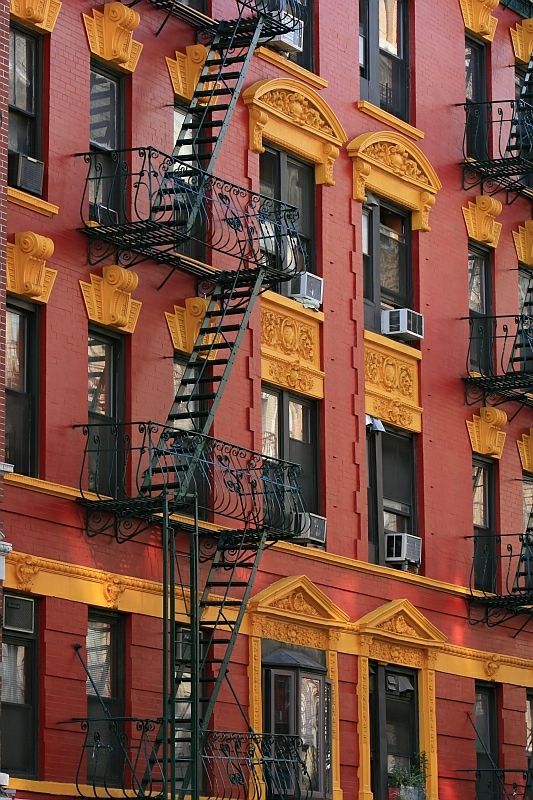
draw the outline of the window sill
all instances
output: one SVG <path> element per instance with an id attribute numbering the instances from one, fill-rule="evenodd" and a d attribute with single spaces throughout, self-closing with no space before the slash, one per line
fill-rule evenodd
<path id="1" fill-rule="evenodd" d="M 256 50 L 254 55 L 271 64 L 278 67 L 296 78 L 303 80 L 316 89 L 328 88 L 328 81 L 322 78 L 284 57 L 275 51 L 264 46 L 260 46 Z"/>
<path id="2" fill-rule="evenodd" d="M 359 110 L 375 118 L 391 127 L 415 140 L 423 139 L 425 136 L 424 132 L 414 127 L 376 106 L 369 102 L 361 99 L 357 104 Z"/>
<path id="3" fill-rule="evenodd" d="M 59 207 L 55 205 L 13 187 L 7 187 L 7 196 L 8 202 L 27 208 L 45 216 L 50 217 L 57 215 L 59 211 Z"/>

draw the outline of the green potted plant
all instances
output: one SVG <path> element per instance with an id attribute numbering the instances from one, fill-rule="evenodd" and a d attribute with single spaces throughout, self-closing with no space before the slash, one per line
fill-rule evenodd
<path id="1" fill-rule="evenodd" d="M 427 766 L 427 757 L 425 752 L 415 753 L 414 762 L 407 766 L 402 763 L 396 763 L 393 768 L 388 774 L 389 800 L 425 800 L 426 794 Z"/>

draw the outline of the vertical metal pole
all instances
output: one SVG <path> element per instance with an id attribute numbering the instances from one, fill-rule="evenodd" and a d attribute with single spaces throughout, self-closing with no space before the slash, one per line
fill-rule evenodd
<path id="1" fill-rule="evenodd" d="M 176 649 L 177 645 L 176 636 L 175 580 L 175 561 L 176 557 L 175 538 L 175 531 L 174 526 L 170 526 L 170 578 L 169 582 L 170 598 L 169 610 L 170 622 L 169 628 L 170 632 L 170 682 L 171 690 L 169 698 L 170 744 L 170 798 L 174 800 L 176 791 L 176 670 Z M 168 513 L 168 501 L 167 503 L 167 515 Z"/>
<path id="2" fill-rule="evenodd" d="M 163 515 L 162 534 L 163 568 L 162 624 L 163 630 L 163 664 L 162 687 L 163 703 L 162 714 L 163 722 L 162 751 L 162 766 L 164 786 L 164 795 L 166 798 L 168 791 L 168 769 L 169 759 L 168 736 L 169 695 L 168 666 L 169 659 L 168 624 L 168 554 L 169 550 L 168 533 L 168 499 L 166 485 L 163 489 Z"/>
<path id="3" fill-rule="evenodd" d="M 199 726 L 199 652 L 200 648 L 199 639 L 198 578 L 199 556 L 198 507 L 198 498 L 195 494 L 195 520 L 194 531 L 191 536 L 190 549 L 190 634 L 191 644 L 191 783 L 191 800 L 199 800 L 198 771 L 199 746 L 202 744 L 198 742 Z"/>

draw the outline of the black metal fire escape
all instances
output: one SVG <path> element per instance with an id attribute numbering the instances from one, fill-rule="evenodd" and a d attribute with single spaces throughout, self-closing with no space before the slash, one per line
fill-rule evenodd
<path id="1" fill-rule="evenodd" d="M 85 753 L 93 756 L 92 788 L 97 796 L 100 785 L 125 789 L 139 797 L 213 797 L 228 798 L 306 796 L 310 789 L 297 738 L 255 734 L 250 728 L 229 677 L 229 664 L 263 550 L 277 541 L 299 538 L 308 519 L 297 477 L 300 467 L 209 437 L 209 431 L 259 291 L 306 269 L 306 256 L 297 231 L 298 210 L 215 176 L 211 173 L 255 47 L 260 42 L 290 31 L 304 19 L 304 7 L 295 0 L 237 0 L 239 15 L 235 21 L 205 24 L 212 43 L 173 156 L 152 147 L 115 151 L 104 162 L 97 153 L 83 154 L 89 168 L 82 205 L 83 230 L 89 237 L 90 263 L 112 259 L 127 267 L 148 259 L 198 275 L 211 300 L 166 423 L 149 422 L 84 426 L 86 441 L 80 487 L 87 514 L 88 536 L 112 532 L 121 544 L 157 526 L 162 530 L 163 586 L 163 706 L 161 715 L 147 720 L 128 718 L 110 725 L 105 713 L 102 720 L 119 744 L 103 748 L 97 720 L 85 721 Z M 242 712 L 241 733 L 210 731 L 214 705 L 225 680 Z M 193 240 L 222 255 L 223 272 L 180 254 L 179 247 Z M 174 0 L 148 0 L 171 16 L 183 17 L 182 6 Z M 106 766 L 94 761 L 95 754 L 107 756 Z"/>

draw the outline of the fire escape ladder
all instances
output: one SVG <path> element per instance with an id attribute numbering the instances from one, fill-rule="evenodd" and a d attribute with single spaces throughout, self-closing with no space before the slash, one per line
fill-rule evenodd
<path id="1" fill-rule="evenodd" d="M 517 319 L 517 328 L 508 369 L 514 372 L 533 373 L 533 278 L 531 278 L 526 293 L 521 313 Z"/>

